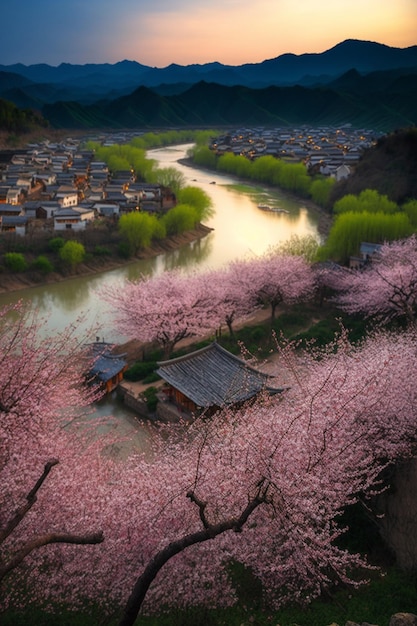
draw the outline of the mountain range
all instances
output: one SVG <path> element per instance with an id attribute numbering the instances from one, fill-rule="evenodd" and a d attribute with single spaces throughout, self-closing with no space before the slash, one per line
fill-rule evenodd
<path id="1" fill-rule="evenodd" d="M 261 124 L 265 125 L 324 124 L 348 123 L 383 130 L 412 125 L 417 123 L 417 46 L 400 49 L 368 41 L 347 40 L 322 53 L 297 55 L 286 54 L 258 63 L 233 66 L 216 63 L 182 66 L 173 64 L 163 68 L 154 68 L 126 60 L 113 64 L 95 64 L 75 65 L 64 63 L 56 67 L 45 64 L 29 65 L 0 65 L 0 97 L 20 107 L 39 110 L 52 126 L 63 128 L 115 128 Z"/>

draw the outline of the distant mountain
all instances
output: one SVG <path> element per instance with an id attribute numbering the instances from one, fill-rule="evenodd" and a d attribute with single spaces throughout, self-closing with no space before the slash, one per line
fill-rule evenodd
<path id="1" fill-rule="evenodd" d="M 73 102 L 62 102 L 45 105 L 42 110 L 43 115 L 54 127 L 63 128 L 139 128 L 193 126 L 241 126 L 265 125 L 269 126 L 320 125 L 340 125 L 349 123 L 356 127 L 363 127 L 385 131 L 417 124 L 417 81 L 408 78 L 406 84 L 399 81 L 397 89 L 392 88 L 394 83 L 389 83 L 389 89 L 361 93 L 355 75 L 347 74 L 342 82 L 342 88 L 321 87 L 309 88 L 300 86 L 288 87 L 273 86 L 263 89 L 252 89 L 241 86 L 230 87 L 202 81 L 182 93 L 164 96 L 146 87 L 140 87 L 131 94 L 111 101 L 86 106 Z M 353 83 L 353 87 L 348 88 L 347 83 Z"/>
<path id="2" fill-rule="evenodd" d="M 347 40 L 320 54 L 286 54 L 260 63 L 237 66 L 227 66 L 217 63 L 183 66 L 173 64 L 165 68 L 153 68 L 128 60 L 113 64 L 97 64 L 75 65 L 64 63 L 56 67 L 43 64 L 27 66 L 22 65 L 0 66 L 0 97 L 21 107 L 38 109 L 53 126 L 63 128 L 132 127 L 165 127 L 183 125 L 250 125 L 336 124 L 345 123 L 385 130 L 416 124 L 417 106 L 417 46 L 402 49 L 371 42 Z"/>
<path id="3" fill-rule="evenodd" d="M 81 90 L 87 93 L 106 94 L 111 88 L 114 92 L 121 89 L 125 94 L 140 86 L 155 87 L 162 84 L 185 83 L 191 85 L 202 81 L 232 86 L 238 85 L 256 88 L 261 88 L 273 85 L 289 86 L 297 84 L 308 84 L 328 82 L 343 74 L 350 69 L 355 69 L 361 74 L 382 70 L 412 67 L 417 67 L 417 45 L 404 49 L 391 47 L 378 43 L 355 40 L 347 40 L 322 53 L 297 55 L 293 54 L 285 54 L 263 62 L 236 66 L 224 65 L 220 63 L 194 64 L 186 66 L 172 64 L 164 68 L 154 68 L 132 61 L 125 60 L 114 64 L 95 64 L 75 65 L 63 63 L 56 67 L 43 64 L 27 65 L 17 64 L 6 66 L 0 64 L 0 71 L 18 74 L 36 83 L 51 84 L 70 91 L 74 89 Z M 0 96 L 3 90 L 2 81 L 0 77 Z"/>

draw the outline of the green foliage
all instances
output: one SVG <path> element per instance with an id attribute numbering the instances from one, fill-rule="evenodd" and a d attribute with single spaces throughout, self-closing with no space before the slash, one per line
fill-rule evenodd
<path id="1" fill-rule="evenodd" d="M 135 254 L 140 250 L 149 247 L 154 239 L 162 239 L 165 235 L 165 231 L 163 223 L 154 216 L 144 212 L 133 212 L 122 215 L 119 221 L 118 226 L 119 231 L 122 236 L 127 242 L 131 251 Z"/>
<path id="2" fill-rule="evenodd" d="M 407 237 L 412 234 L 413 229 L 406 213 L 397 213 L 393 214 L 360 212 L 351 211 L 340 214 L 335 220 L 324 246 L 319 249 L 318 255 L 321 260 L 332 259 L 346 264 L 350 256 L 358 255 L 361 242 L 381 243 Z"/>
<path id="3" fill-rule="evenodd" d="M 119 243 L 118 248 L 118 256 L 123 259 L 129 259 L 132 255 L 132 251 L 130 246 L 128 242 L 124 241 Z"/>
<path id="4" fill-rule="evenodd" d="M 312 235 L 300 236 L 294 233 L 289 239 L 283 242 L 278 246 L 277 251 L 282 254 L 287 255 L 300 256 L 304 257 L 306 261 L 311 263 L 316 260 L 319 244 L 316 238 Z"/>
<path id="5" fill-rule="evenodd" d="M 54 271 L 54 266 L 52 262 L 44 255 L 39 255 L 36 259 L 33 264 L 34 269 L 39 271 L 45 275 Z"/>
<path id="6" fill-rule="evenodd" d="M 379 194 L 376 190 L 366 189 L 361 192 L 358 197 L 350 193 L 334 203 L 333 210 L 335 214 L 340 214 L 346 212 L 386 213 L 391 214 L 398 212 L 399 208 L 397 204 L 389 199 L 386 195 Z"/>
<path id="7" fill-rule="evenodd" d="M 260 181 L 269 184 L 277 185 L 284 189 L 289 190 L 303 196 L 309 196 L 311 184 L 311 179 L 304 164 L 300 163 L 289 163 L 271 156 L 264 156 L 259 158 L 252 162 L 247 158 L 239 155 L 237 156 L 230 152 L 219 157 L 217 161 L 217 169 L 224 172 L 243 178 Z"/>
<path id="8" fill-rule="evenodd" d="M 187 186 L 180 190 L 177 195 L 178 203 L 192 206 L 195 210 L 198 216 L 198 220 L 196 221 L 202 222 L 213 215 L 212 201 L 209 195 L 201 188 L 193 186 Z"/>
<path id="9" fill-rule="evenodd" d="M 335 183 L 335 179 L 330 177 L 323 177 L 315 179 L 311 184 L 310 189 L 310 194 L 313 202 L 320 206 L 324 208 L 328 208 L 330 201 L 330 195 L 332 190 Z"/>
<path id="10" fill-rule="evenodd" d="M 149 376 L 154 373 L 157 368 L 157 362 L 154 360 L 150 360 L 148 361 L 138 361 L 131 366 L 124 374 L 124 378 L 129 381 L 134 382 L 142 381 Z"/>
<path id="11" fill-rule="evenodd" d="M 201 167 L 206 167 L 210 169 L 217 169 L 217 158 L 214 152 L 207 146 L 198 146 L 193 149 L 191 156 L 192 159 L 195 164 Z"/>
<path id="12" fill-rule="evenodd" d="M 16 252 L 9 252 L 4 255 L 4 263 L 7 268 L 13 272 L 17 273 L 25 271 L 28 267 L 28 265 L 23 254 Z"/>
<path id="13" fill-rule="evenodd" d="M 196 209 L 190 205 L 182 204 L 178 204 L 167 212 L 162 219 L 162 221 L 165 227 L 167 235 L 177 235 L 194 228 L 199 221 L 199 217 Z"/>
<path id="14" fill-rule="evenodd" d="M 65 240 L 61 237 L 54 237 L 48 241 L 48 248 L 53 252 L 58 253 L 60 249 L 64 246 L 65 242 Z"/>
<path id="15" fill-rule="evenodd" d="M 85 257 L 85 249 L 83 244 L 73 240 L 68 241 L 60 248 L 59 253 L 60 258 L 63 262 L 67 264 L 73 269 L 83 261 Z"/>
<path id="16" fill-rule="evenodd" d="M 174 167 L 166 167 L 168 168 L 155 169 L 148 176 L 148 181 L 154 183 L 161 185 L 163 187 L 171 189 L 176 195 L 185 184 L 185 177 L 179 170 Z"/>
<path id="17" fill-rule="evenodd" d="M 413 199 L 408 201 L 401 207 L 402 209 L 408 217 L 413 227 L 416 228 L 417 226 L 417 199 Z"/>
<path id="18" fill-rule="evenodd" d="M 94 249 L 93 254 L 96 256 L 110 256 L 111 254 L 111 250 L 107 247 L 103 245 L 96 245 Z"/>
<path id="19" fill-rule="evenodd" d="M 45 128 L 48 124 L 39 113 L 31 109 L 21 109 L 11 102 L 0 98 L 0 129 L 13 133 L 24 133 L 37 128 Z"/>
<path id="20" fill-rule="evenodd" d="M 145 398 L 148 410 L 151 412 L 154 412 L 158 403 L 157 393 L 157 389 L 155 387 L 151 386 L 144 390 L 143 395 Z"/>

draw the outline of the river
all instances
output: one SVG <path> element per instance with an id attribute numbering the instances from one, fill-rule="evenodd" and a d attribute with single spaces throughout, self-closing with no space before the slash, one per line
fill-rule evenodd
<path id="1" fill-rule="evenodd" d="M 112 328 L 111 313 L 100 297 L 98 291 L 105 285 L 139 278 L 143 274 L 154 274 L 177 267 L 201 270 L 218 268 L 235 259 L 261 254 L 269 248 L 287 240 L 292 234 L 303 235 L 310 234 L 318 237 L 318 216 L 307 210 L 301 201 L 290 199 L 283 193 L 267 191 L 258 186 L 240 185 L 235 178 L 182 165 L 179 161 L 185 158 L 190 145 L 184 145 L 149 151 L 148 157 L 156 160 L 160 168 L 175 167 L 183 173 L 187 185 L 197 186 L 205 190 L 212 199 L 214 215 L 205 223 L 214 230 L 202 240 L 185 245 L 179 249 L 145 261 L 138 261 L 121 268 L 91 276 L 79 277 L 59 283 L 40 286 L 10 293 L 0 294 L 0 306 L 23 299 L 30 302 L 31 307 L 47 318 L 46 332 L 51 333 L 61 330 L 71 323 L 76 323 L 82 337 L 89 333 L 93 342 L 97 335 L 107 341 L 124 341 Z M 113 413 L 125 414 L 124 408 L 118 405 L 112 406 L 113 400 L 103 403 L 101 410 L 105 413 L 111 408 Z M 266 212 L 257 207 L 260 203 L 278 206 L 287 212 L 283 213 Z"/>

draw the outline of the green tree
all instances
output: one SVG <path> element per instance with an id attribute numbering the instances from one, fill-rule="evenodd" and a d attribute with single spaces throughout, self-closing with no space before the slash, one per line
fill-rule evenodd
<path id="1" fill-rule="evenodd" d="M 33 264 L 33 268 L 36 270 L 40 271 L 41 273 L 46 274 L 50 273 L 54 270 L 54 266 L 52 262 L 44 255 L 39 255 L 36 259 Z"/>
<path id="2" fill-rule="evenodd" d="M 407 237 L 412 234 L 413 230 L 407 215 L 399 212 L 394 214 L 359 212 L 351 211 L 337 216 L 328 236 L 326 243 L 319 251 L 319 258 L 324 260 L 329 258 L 338 261 L 347 262 L 350 256 L 359 254 L 361 242 L 381 243 Z"/>
<path id="3" fill-rule="evenodd" d="M 201 222 L 213 215 L 212 200 L 208 194 L 201 188 L 193 186 L 187 186 L 180 190 L 177 196 L 178 202 L 181 204 L 191 205 L 195 210 L 198 216 L 198 221 Z"/>
<path id="4" fill-rule="evenodd" d="M 16 273 L 25 271 L 28 267 L 28 265 L 23 254 L 15 252 L 9 252 L 4 255 L 4 261 L 7 268 Z"/>
<path id="5" fill-rule="evenodd" d="M 70 240 L 65 243 L 59 251 L 59 255 L 61 260 L 65 263 L 70 266 L 71 270 L 74 270 L 76 266 L 84 260 L 85 256 L 85 249 L 83 244 L 74 240 Z"/>
<path id="6" fill-rule="evenodd" d="M 174 167 L 168 167 L 154 170 L 149 174 L 150 180 L 148 178 L 148 182 L 153 182 L 170 189 L 176 194 L 178 193 L 181 188 L 185 186 L 185 176 L 178 170 Z"/>
<path id="7" fill-rule="evenodd" d="M 410 222 L 413 226 L 415 229 L 417 226 L 417 199 L 413 199 L 408 201 L 401 207 L 402 209 L 408 217 L 409 218 Z"/>
<path id="8" fill-rule="evenodd" d="M 165 229 L 163 223 L 154 216 L 144 212 L 131 212 L 120 217 L 118 228 L 122 236 L 126 239 L 133 254 L 137 254 L 142 249 L 149 247 L 154 239 L 162 239 L 165 235 Z"/>
<path id="9" fill-rule="evenodd" d="M 298 256 L 302 256 L 306 261 L 311 263 L 316 260 L 319 244 L 316 238 L 312 235 L 300 236 L 294 233 L 290 238 L 279 245 L 277 249 L 278 253 L 285 255 Z"/>
<path id="10" fill-rule="evenodd" d="M 309 195 L 311 183 L 311 179 L 304 164 L 300 163 L 284 163 L 280 171 L 277 182 L 282 188 L 304 195 Z"/>
<path id="11" fill-rule="evenodd" d="M 48 241 L 48 248 L 53 252 L 58 253 L 60 249 L 64 246 L 65 242 L 65 240 L 61 237 L 54 237 Z"/>
<path id="12" fill-rule="evenodd" d="M 194 163 L 197 165 L 210 168 L 211 169 L 217 169 L 217 158 L 214 152 L 207 146 L 198 145 L 192 149 L 191 157 Z"/>
<path id="13" fill-rule="evenodd" d="M 325 208 L 329 205 L 329 200 L 331 191 L 335 183 L 335 179 L 330 177 L 324 178 L 318 178 L 311 183 L 310 190 L 310 194 L 313 201 L 318 205 Z"/>
<path id="14" fill-rule="evenodd" d="M 165 226 L 167 235 L 173 235 L 180 234 L 189 230 L 192 230 L 199 221 L 197 212 L 195 208 L 189 205 L 183 204 L 179 204 L 167 212 L 163 218 L 163 222 Z"/>
<path id="15" fill-rule="evenodd" d="M 252 163 L 251 174 L 251 178 L 254 180 L 271 184 L 278 184 L 279 174 L 283 167 L 284 163 L 271 155 L 263 156 L 258 158 Z"/>
<path id="16" fill-rule="evenodd" d="M 333 209 L 335 214 L 340 214 L 349 211 L 376 213 L 385 213 L 389 214 L 396 213 L 399 209 L 398 205 L 392 201 L 385 195 L 381 195 L 376 190 L 366 189 L 361 192 L 358 196 L 351 194 L 347 195 L 335 202 Z"/>

